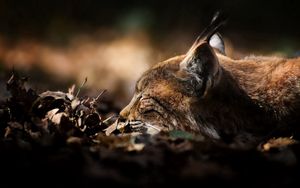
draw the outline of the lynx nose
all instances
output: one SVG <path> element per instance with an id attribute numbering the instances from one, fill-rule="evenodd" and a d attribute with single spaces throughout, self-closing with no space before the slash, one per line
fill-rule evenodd
<path id="1" fill-rule="evenodd" d="M 127 106 L 123 108 L 119 114 L 120 116 L 120 121 L 122 118 L 122 120 L 126 119 L 124 120 L 130 120 L 128 121 L 134 120 L 136 116 L 135 113 L 136 106 L 141 96 L 141 94 L 135 94 L 130 102 Z"/>
<path id="2" fill-rule="evenodd" d="M 123 110 L 121 110 L 120 114 L 119 112 L 120 117 L 120 121 L 122 119 L 123 120 L 127 118 L 129 114 L 130 111 L 129 110 L 126 106 Z"/>
<path id="3" fill-rule="evenodd" d="M 126 120 L 131 121 L 135 120 L 136 118 L 134 117 L 136 117 L 133 112 L 132 113 L 130 108 L 129 110 L 126 106 L 119 114 L 119 121 L 121 122 L 125 122 Z"/>
<path id="4" fill-rule="evenodd" d="M 119 113 L 119 121 L 121 122 L 125 122 L 126 120 L 131 121 L 135 119 L 132 113 L 131 112 L 131 107 L 127 106 Z"/>

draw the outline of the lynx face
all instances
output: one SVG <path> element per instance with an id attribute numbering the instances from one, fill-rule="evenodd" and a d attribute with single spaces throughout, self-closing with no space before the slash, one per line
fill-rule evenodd
<path id="1" fill-rule="evenodd" d="M 161 130 L 183 129 L 190 131 L 199 131 L 198 126 L 195 126 L 195 121 L 192 117 L 190 111 L 193 100 L 195 100 L 193 84 L 189 74 L 185 71 L 180 69 L 180 62 L 184 59 L 181 57 L 177 57 L 160 64 L 148 71 L 140 78 L 136 85 L 136 90 L 132 101 L 120 113 L 121 118 L 125 119 L 131 126 L 149 132 L 154 133 Z"/>
<path id="2" fill-rule="evenodd" d="M 215 52 L 206 41 L 193 47 L 186 55 L 175 57 L 163 62 L 159 63 L 155 66 L 143 74 L 136 84 L 136 88 L 135 93 L 131 101 L 120 113 L 120 117 L 117 123 L 119 128 L 128 127 L 130 130 L 154 134 L 160 131 L 178 129 L 190 132 L 197 133 L 201 132 L 215 138 L 219 138 L 217 131 L 208 124 L 203 122 L 203 127 L 199 126 L 199 121 L 202 121 L 200 116 L 195 115 L 199 104 L 206 98 L 210 90 L 218 84 L 222 73 L 222 69 L 219 65 Z"/>

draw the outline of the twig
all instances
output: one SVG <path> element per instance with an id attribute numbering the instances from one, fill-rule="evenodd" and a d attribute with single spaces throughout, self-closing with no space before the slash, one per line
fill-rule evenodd
<path id="1" fill-rule="evenodd" d="M 103 124 L 104 122 L 104 124 L 110 120 L 115 117 L 118 117 L 118 115 L 113 115 L 109 117 L 102 121 Z"/>
<path id="2" fill-rule="evenodd" d="M 77 98 L 80 92 L 82 87 L 86 84 L 87 80 L 87 78 L 86 76 L 84 81 L 78 89 L 77 94 L 76 92 L 75 98 Z"/>

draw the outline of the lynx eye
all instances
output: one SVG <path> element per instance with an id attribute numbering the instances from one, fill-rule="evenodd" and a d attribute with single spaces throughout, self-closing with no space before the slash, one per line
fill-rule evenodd
<path id="1" fill-rule="evenodd" d="M 162 116 L 163 116 L 164 113 L 165 115 L 165 111 L 163 107 L 159 104 L 158 103 L 155 99 L 148 97 L 142 97 L 140 100 L 139 108 L 139 112 L 142 114 L 150 113 L 151 112 L 155 112 Z"/>

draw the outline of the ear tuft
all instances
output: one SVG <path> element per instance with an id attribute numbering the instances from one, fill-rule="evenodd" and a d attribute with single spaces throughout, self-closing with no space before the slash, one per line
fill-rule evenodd
<path id="1" fill-rule="evenodd" d="M 210 46 L 216 49 L 221 53 L 224 55 L 225 55 L 225 47 L 224 42 L 220 34 L 218 33 L 216 33 L 210 37 L 209 42 Z"/>

